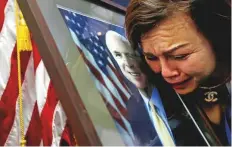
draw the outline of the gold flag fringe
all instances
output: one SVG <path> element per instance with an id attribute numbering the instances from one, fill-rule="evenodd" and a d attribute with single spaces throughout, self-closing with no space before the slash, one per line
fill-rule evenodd
<path id="1" fill-rule="evenodd" d="M 15 14 L 16 28 L 16 32 L 17 50 L 17 58 L 18 76 L 18 81 L 19 99 L 19 109 L 20 127 L 20 133 L 21 135 L 20 146 L 24 147 L 26 145 L 26 141 L 24 133 L 24 125 L 23 108 L 23 99 L 22 90 L 21 71 L 21 67 L 20 52 L 23 51 L 32 51 L 32 46 L 31 42 L 30 33 L 25 21 L 23 17 L 23 15 L 18 6 L 17 1 L 18 0 L 15 0 Z"/>

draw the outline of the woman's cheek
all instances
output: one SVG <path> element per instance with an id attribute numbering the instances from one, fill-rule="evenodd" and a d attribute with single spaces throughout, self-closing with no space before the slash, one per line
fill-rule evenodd
<path id="1" fill-rule="evenodd" d="M 156 73 L 160 73 L 161 72 L 160 65 L 158 61 L 151 61 L 146 59 L 146 61 L 152 70 Z"/>

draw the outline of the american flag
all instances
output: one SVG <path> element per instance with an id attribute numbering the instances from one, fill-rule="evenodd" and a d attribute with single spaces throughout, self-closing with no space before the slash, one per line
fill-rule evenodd
<path id="1" fill-rule="evenodd" d="M 133 145 L 133 141 L 134 137 L 132 130 L 127 118 L 127 113 L 126 104 L 129 98 L 130 98 L 130 94 L 128 89 L 116 65 L 109 54 L 105 44 L 105 33 L 109 30 L 113 30 L 119 32 L 120 34 L 124 34 L 123 28 L 110 24 L 82 15 L 67 9 L 59 8 L 74 41 L 86 64 L 87 68 L 91 74 L 92 78 L 106 105 L 110 113 L 114 120 L 116 128 L 117 128 L 121 135 L 122 139 L 126 145 Z"/>
<path id="2" fill-rule="evenodd" d="M 59 146 L 61 138 L 65 139 L 68 143 L 71 140 L 68 132 L 69 128 L 66 124 L 67 119 L 60 103 L 57 98 L 56 94 L 44 65 L 38 52 L 35 44 L 32 39 L 33 51 L 24 51 L 20 53 L 21 63 L 22 94 L 23 98 L 24 134 L 27 142 L 26 145 L 31 146 L 39 146 L 41 145 L 50 146 L 54 145 Z M 17 60 L 16 32 L 15 9 L 15 0 L 1 0 L 0 3 L 0 71 L 0 131 L 1 129 L 0 138 L 0 146 L 19 146 L 21 137 L 20 131 L 19 108 L 18 89 Z"/>

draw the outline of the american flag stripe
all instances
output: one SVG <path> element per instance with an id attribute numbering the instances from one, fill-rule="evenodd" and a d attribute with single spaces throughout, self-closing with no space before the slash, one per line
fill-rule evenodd
<path id="1" fill-rule="evenodd" d="M 120 93 L 116 90 L 115 89 L 114 85 L 111 82 L 111 80 L 109 80 L 109 76 L 107 76 L 99 69 L 97 64 L 94 59 L 94 58 L 91 54 L 85 47 L 85 46 L 81 44 L 75 35 L 75 33 L 71 30 L 73 29 L 69 29 L 73 38 L 74 38 L 74 41 L 79 48 L 77 49 L 83 49 L 79 52 L 83 52 L 87 61 L 89 61 L 94 68 L 96 68 L 99 73 L 102 77 L 104 82 L 106 85 L 106 86 L 120 102 L 123 106 L 124 107 L 126 108 L 126 106 L 121 97 L 119 94 Z M 128 96 L 127 100 L 129 98 L 129 94 Z"/>
<path id="2" fill-rule="evenodd" d="M 123 135 L 126 136 L 124 135 L 129 136 L 131 137 L 127 138 L 127 141 L 132 140 L 133 136 L 132 130 L 129 124 L 128 125 L 128 121 L 125 119 L 124 118 L 126 114 L 125 110 L 124 108 L 124 112 L 118 110 L 118 109 L 115 105 L 111 103 L 109 99 L 111 98 L 112 100 L 112 95 L 110 95 L 110 93 L 105 86 L 102 85 L 101 82 L 100 83 L 92 73 L 92 76 L 95 81 L 95 83 L 98 89 L 99 90 L 104 102 L 105 102 L 106 106 L 113 118 L 116 122 L 117 123 L 121 126 L 121 131 L 122 129 L 125 134 Z M 123 137 L 122 138 L 125 142 L 125 138 Z M 131 145 L 133 144 L 128 144 Z M 125 115 L 122 115 L 123 114 Z"/>
<path id="3" fill-rule="evenodd" d="M 41 133 L 42 127 L 42 125 L 40 119 L 38 108 L 37 102 L 36 102 L 34 107 L 31 119 L 26 135 L 26 141 L 27 139 L 26 145 L 29 146 L 40 146 L 42 135 L 42 131 Z"/>
<path id="4" fill-rule="evenodd" d="M 128 132 L 128 130 L 121 117 L 120 113 L 115 110 L 110 104 L 108 104 L 107 100 L 101 92 L 101 95 L 108 109 L 112 116 L 113 116 L 114 120 L 116 120 L 116 122 L 118 122 L 121 126 L 122 128 Z"/>
<path id="5" fill-rule="evenodd" d="M 7 3 L 7 0 L 0 0 L 2 1 L 0 7 L 0 31 L 1 31 L 4 21 L 5 16 L 4 13 L 5 7 Z"/>
<path id="6" fill-rule="evenodd" d="M 112 116 L 118 115 L 118 118 L 114 117 L 115 121 L 119 123 L 123 129 L 127 132 L 130 137 L 130 134 L 133 139 L 133 135 L 132 130 L 129 123 L 125 118 L 127 118 L 126 114 L 125 114 L 127 111 L 124 106 L 122 106 L 118 99 L 111 93 L 116 90 L 115 89 L 113 90 L 108 88 L 109 86 L 104 82 L 107 80 L 103 80 L 104 78 L 103 79 L 104 74 L 99 71 L 101 70 L 97 70 L 96 66 L 94 66 L 94 60 L 89 59 L 87 59 L 91 57 L 91 54 L 88 54 L 88 51 L 86 50 L 84 55 L 84 51 L 80 49 L 78 45 L 77 48 L 79 52 L 80 52 L 87 66 L 91 72 L 92 73 L 92 77 L 96 78 L 95 82 L 99 81 L 100 82 L 96 85 L 102 85 L 100 89 L 98 86 L 99 91 L 103 93 L 101 93 L 101 95 L 102 97 L 109 110 L 112 114 Z M 112 106 L 112 103 L 108 105 L 107 106 L 108 102 L 104 95 L 106 94 L 103 92 L 102 92 L 102 88 L 107 90 L 108 91 L 110 95 L 113 100 L 114 104 Z M 116 107 L 113 108 L 113 107 L 115 103 Z M 84 48 L 83 46 L 79 44 L 81 46 Z M 116 89 L 119 90 L 121 89 Z M 124 116 L 124 120 L 123 118 Z"/>
<path id="7" fill-rule="evenodd" d="M 93 72 L 97 70 L 90 68 L 92 67 L 91 65 L 89 66 L 91 71 L 93 71 L 92 74 L 93 79 L 94 77 L 95 82 L 99 82 L 96 84 L 99 85 L 98 88 L 102 95 L 106 95 L 107 95 L 108 98 L 106 100 L 106 97 L 104 96 L 103 99 L 108 107 L 108 103 L 110 102 L 110 107 L 113 107 L 111 109 L 116 111 L 119 115 L 119 113 L 123 115 L 125 118 L 126 116 L 126 112 L 127 112 L 126 110 L 114 96 L 108 88 L 104 84 L 100 78 L 101 78 L 101 74 L 100 76 L 99 73 Z M 109 100 L 110 97 L 113 100 Z M 87 65 L 89 65 L 88 62 Z"/>
<path id="8" fill-rule="evenodd" d="M 32 41 L 31 39 L 33 50 L 32 54 L 33 52 L 33 59 L 34 63 L 35 75 L 37 71 L 37 69 L 40 63 L 42 63 L 41 60 L 41 58 L 36 45 L 33 39 Z"/>
<path id="9" fill-rule="evenodd" d="M 40 116 L 42 112 L 45 104 L 46 102 L 47 97 L 48 89 L 50 83 L 50 79 L 46 69 L 43 62 L 39 62 L 39 64 L 36 71 L 36 79 L 35 77 L 36 83 L 36 89 L 38 92 L 36 94 L 39 111 Z"/>
<path id="10" fill-rule="evenodd" d="M 68 122 L 67 121 L 64 129 L 64 130 L 62 134 L 62 137 L 65 141 L 66 139 L 67 144 L 69 144 L 73 146 L 76 146 L 78 143 L 76 139 L 73 137 L 71 138 L 68 136 L 72 135 L 72 131 L 70 127 L 69 126 Z"/>
<path id="11" fill-rule="evenodd" d="M 124 115 L 127 115 L 127 113 L 124 109 L 125 112 L 120 112 L 120 113 L 115 109 L 111 106 L 113 105 L 108 104 L 108 102 L 105 96 L 104 97 L 104 93 L 101 93 L 101 95 L 110 113 L 116 122 L 116 126 L 119 130 L 120 128 L 120 133 L 122 130 L 124 137 L 121 138 L 126 142 L 128 141 L 131 143 L 126 145 L 130 145 L 134 144 L 131 142 L 133 142 L 132 140 L 134 139 L 134 135 L 131 127 L 130 126 L 130 125 L 126 118 L 128 117 Z M 125 137 L 126 135 L 126 138 L 123 138 Z"/>
<path id="12" fill-rule="evenodd" d="M 116 104 L 116 107 L 120 110 L 118 111 L 126 112 L 126 110 L 121 104 L 117 98 L 112 94 L 112 92 L 108 87 L 102 77 L 102 76 L 98 70 L 91 64 L 89 60 L 87 60 L 85 56 L 84 57 L 83 52 L 78 48 L 80 47 L 77 47 L 80 52 L 81 53 L 84 60 L 88 67 L 92 73 L 101 84 L 109 91 L 112 98 L 113 98 L 114 104 Z"/>
<path id="13" fill-rule="evenodd" d="M 130 97 L 130 93 L 128 87 L 124 84 L 126 83 L 122 80 L 123 78 L 123 77 L 119 75 L 118 71 L 116 71 L 115 67 L 114 67 L 111 65 L 110 65 L 106 67 L 109 73 L 114 81 L 119 87 L 124 94 L 125 92 L 126 97 Z M 122 81 L 123 83 L 123 84 L 121 83 Z"/>
<path id="14" fill-rule="evenodd" d="M 0 69 L 5 69 L 0 71 L 0 98 L 2 98 L 2 95 L 7 84 L 8 79 L 10 75 L 11 65 L 11 59 L 12 53 L 14 49 L 16 41 L 15 37 L 16 35 L 14 11 L 12 9 L 12 2 L 8 1 L 4 10 L 5 14 L 4 20 L 0 34 L 0 58 L 1 60 L 0 65 Z M 4 1 L 0 1 L 0 5 L 2 5 L 2 2 Z M 16 54 L 15 55 L 16 57 Z"/>
<path id="15" fill-rule="evenodd" d="M 4 103 L 8 110 L 7 109 L 7 113 L 6 118 L 1 118 L 0 121 L 0 131 L 1 129 L 0 138 L 0 144 L 1 146 L 5 145 L 5 143 L 7 139 L 10 132 L 14 122 L 15 113 L 16 105 L 17 107 L 16 103 L 18 96 L 18 84 L 14 81 L 18 81 L 18 77 L 16 73 L 17 73 L 17 63 L 16 48 L 15 48 L 12 55 L 11 62 L 11 68 L 9 80 L 8 80 L 6 88 L 3 93 L 1 100 Z M 30 52 L 23 52 L 22 51 L 21 56 L 24 60 L 21 60 L 22 70 L 22 81 L 24 81 L 26 67 L 28 63 L 30 55 Z M 13 137 L 11 136 L 9 136 L 9 137 Z"/>
<path id="16" fill-rule="evenodd" d="M 130 98 L 126 96 L 125 93 L 123 93 L 119 87 L 113 80 L 111 76 L 109 76 L 109 79 L 118 92 L 124 103 L 125 104 L 126 104 L 128 99 Z"/>
<path id="17" fill-rule="evenodd" d="M 112 84 L 110 78 L 109 80 L 109 76 L 107 76 L 100 70 L 95 62 L 94 58 L 93 57 L 87 50 L 84 46 L 79 43 L 77 43 L 77 46 L 80 52 L 83 52 L 85 56 L 83 56 L 89 64 L 92 68 L 93 69 L 97 69 L 93 71 L 91 69 L 91 72 L 95 72 L 97 75 L 101 75 L 100 76 L 96 76 L 98 79 L 99 77 L 103 85 L 109 89 L 117 100 L 120 101 L 121 105 L 125 108 L 126 108 L 126 106 L 124 102 L 119 94 L 120 93 L 116 90 L 115 89 L 114 84 Z M 80 49 L 83 48 L 83 50 Z"/>
<path id="18" fill-rule="evenodd" d="M 8 83 L 9 86 L 4 87 L 1 92 L 4 92 L 1 100 L 3 103 L 4 101 L 7 106 L 12 105 L 7 109 L 12 108 L 7 116 L 9 118 L 3 118 L 5 119 L 0 121 L 0 122 L 5 124 L 3 125 L 5 130 L 7 130 L 3 133 L 0 133 L 5 137 L 0 137 L 1 139 L 1 144 L 8 145 L 14 145 L 19 144 L 19 120 L 18 115 L 19 117 L 18 110 L 18 103 L 16 103 L 18 94 L 17 73 L 17 64 L 16 47 L 15 47 L 13 51 L 11 50 L 13 49 L 12 45 L 16 46 L 15 39 L 16 34 L 15 33 L 15 23 L 14 18 L 15 20 L 14 13 L 14 5 L 13 1 L 8 0 L 6 5 L 5 10 L 4 8 L 6 18 L 5 16 L 4 18 L 3 27 L 1 33 L 1 46 L 0 46 L 3 53 L 9 53 L 7 54 L 2 54 L 4 58 L 11 57 L 11 61 L 7 60 L 6 59 L 4 64 L 8 65 L 11 69 L 8 79 L 4 79 L 4 83 Z M 21 55 L 22 78 L 23 84 L 22 86 L 23 90 L 23 97 L 25 97 L 24 104 L 31 104 L 32 102 L 32 105 L 28 105 L 28 107 L 25 107 L 26 110 L 24 115 L 26 115 L 25 120 L 25 129 L 26 131 L 29 124 L 28 118 L 29 119 L 30 119 L 31 113 L 36 99 L 34 98 L 31 99 L 27 97 L 34 95 L 30 93 L 31 92 L 33 92 L 33 89 L 29 92 L 29 91 L 24 90 L 31 86 L 30 84 L 33 84 L 34 79 L 32 79 L 33 75 L 28 76 L 24 75 L 25 71 L 28 70 L 28 69 L 33 71 L 33 67 L 27 68 L 28 61 L 30 56 L 31 56 L 31 52 L 22 52 Z M 7 75 L 8 72 L 5 68 L 2 73 Z M 13 91 L 14 95 L 9 95 L 9 92 L 11 92 Z M 31 73 L 27 71 L 26 74 Z M 9 101 L 11 101 L 11 105 Z M 11 54 L 10 56 L 8 55 Z M 31 62 L 34 60 L 30 61 Z M 31 65 L 32 67 L 32 62 Z M 25 81 L 24 79 L 25 76 Z"/>
<path id="19" fill-rule="evenodd" d="M 121 84 L 118 84 L 117 80 L 115 80 L 116 78 L 115 79 L 116 75 L 117 72 L 115 70 L 115 72 L 108 66 L 106 67 L 108 72 L 110 76 L 109 77 L 108 75 L 109 79 L 113 85 L 117 90 L 119 93 L 119 94 L 121 97 L 124 103 L 127 103 L 127 99 L 128 100 L 130 95 L 129 94 L 127 91 L 124 91 L 120 88 Z"/>
<path id="20" fill-rule="evenodd" d="M 115 86 L 114 82 L 113 84 L 111 78 L 108 76 L 103 75 L 101 74 L 103 78 L 103 80 L 106 86 L 109 90 L 110 91 L 111 91 L 115 98 L 119 101 L 120 101 L 121 105 L 125 108 L 126 108 L 126 101 L 123 100 L 126 98 L 122 98 L 120 94 L 118 93 L 121 93 L 117 90 L 120 90 L 116 87 Z"/>
<path id="21" fill-rule="evenodd" d="M 41 116 L 42 125 L 44 130 L 43 131 L 43 145 L 46 146 L 51 146 L 52 142 L 52 119 L 54 119 L 50 116 L 53 116 L 56 105 L 58 101 L 58 99 L 53 99 L 55 95 L 55 92 L 53 87 L 50 83 L 48 90 L 48 93 L 46 102 L 43 109 Z"/>
<path id="22" fill-rule="evenodd" d="M 55 144 L 58 146 L 60 142 L 60 137 L 52 138 L 56 136 L 61 136 L 66 123 L 67 119 L 60 104 L 56 106 L 57 102 L 57 97 L 51 97 L 55 94 L 49 94 L 48 89 L 48 85 L 51 85 L 50 79 L 38 53 L 37 48 L 32 40 L 33 46 L 33 52 L 21 52 L 21 64 L 22 78 L 23 100 L 23 105 L 24 127 L 27 145 L 44 145 L 42 138 L 47 138 L 51 139 L 46 141 L 52 145 Z M 6 117 L 0 117 L 0 131 L 1 129 L 0 138 L 0 145 L 20 145 L 20 135 L 19 119 L 18 96 L 18 87 L 17 66 L 16 43 L 16 30 L 14 6 L 14 0 L 1 0 L 0 3 L 1 8 L 5 8 L 0 10 L 0 27 L 2 28 L 0 34 L 0 68 L 4 70 L 0 70 L 0 112 L 6 112 Z M 47 113 L 52 115 L 46 117 L 51 121 L 45 123 L 46 118 L 42 117 L 42 112 Z M 47 108 L 43 106 L 50 104 L 51 100 L 55 100 L 56 104 L 52 107 Z M 51 138 L 47 137 L 48 134 L 43 133 L 45 127 L 50 131 L 49 133 Z M 47 99 L 47 95 L 50 96 L 49 100 Z M 53 116 L 58 117 L 53 119 Z M 41 121 L 43 121 L 43 127 L 41 122 Z M 61 119 L 56 119 L 59 117 Z M 55 135 L 53 134 L 55 131 Z"/>
<path id="23" fill-rule="evenodd" d="M 42 131 L 41 133 L 42 128 L 42 124 L 41 124 L 39 111 L 37 101 L 35 103 L 31 119 L 26 135 L 26 139 L 27 141 L 26 145 L 29 146 L 39 146 L 41 141 L 42 135 Z M 32 44 L 33 50 L 32 54 L 34 66 L 34 76 L 35 76 L 34 80 L 35 82 L 33 86 L 36 84 L 36 78 L 40 76 L 37 72 L 38 71 L 37 69 L 41 59 L 38 52 L 37 47 L 34 41 L 32 39 Z M 37 100 L 36 93 L 36 92 L 33 95 L 35 99 Z M 29 86 L 28 90 L 30 88 Z M 33 133 L 36 132 L 38 133 Z M 34 90 L 36 91 L 36 89 Z"/>
<path id="24" fill-rule="evenodd" d="M 55 106 L 51 105 L 51 107 L 47 104 L 51 103 L 51 99 L 53 98 L 48 97 L 50 91 L 49 90 L 49 86 L 51 86 L 50 79 L 43 63 L 42 61 L 41 63 L 41 58 L 38 52 L 37 48 L 33 48 L 33 50 L 34 64 L 36 69 L 35 72 L 35 88 L 37 92 L 36 95 L 38 106 L 38 114 L 39 112 L 41 126 L 43 127 L 43 132 L 41 132 L 41 136 L 40 140 L 44 141 L 43 142 L 43 145 L 45 145 L 49 146 L 49 143 L 51 146 L 52 138 L 51 122 L 47 121 L 47 118 L 49 118 L 49 117 L 44 117 L 44 113 L 48 112 L 48 116 L 50 113 L 54 113 Z M 50 116 L 50 120 L 51 118 L 52 116 L 51 114 Z M 32 42 L 33 44 L 35 43 L 33 42 Z M 57 103 L 56 100 L 55 103 Z M 50 107 L 51 109 L 48 108 Z"/>
<path id="25" fill-rule="evenodd" d="M 23 102 L 23 107 L 24 127 L 24 135 L 26 134 L 31 118 L 34 107 L 36 100 L 35 96 L 34 98 L 35 93 L 34 84 L 34 71 L 33 58 L 31 54 L 29 54 L 30 58 L 28 64 L 25 68 L 25 75 L 24 80 L 22 85 L 22 89 L 23 93 L 22 92 Z M 13 121 L 14 121 L 5 144 L 6 146 L 13 145 L 14 145 L 15 141 L 18 145 L 20 142 L 21 136 L 20 129 L 20 125 L 19 103 L 19 98 L 17 98 L 16 109 L 15 114 Z M 15 83 L 17 84 L 16 81 Z"/>
<path id="26" fill-rule="evenodd" d="M 110 72 L 115 74 L 112 76 L 112 77 L 119 86 L 124 93 L 128 96 L 130 95 L 130 94 L 129 90 L 127 86 L 123 80 L 122 74 L 121 76 L 118 71 L 117 71 L 115 66 L 113 64 L 110 58 L 107 58 L 107 59 L 109 63 L 107 67 Z"/>
<path id="27" fill-rule="evenodd" d="M 40 139 L 42 144 L 45 145 L 51 144 L 53 138 L 52 137 L 52 131 L 51 126 L 52 128 L 52 122 L 46 122 L 47 118 L 48 117 L 44 117 L 44 112 L 45 114 L 48 110 L 48 114 L 53 114 L 54 112 L 55 106 L 51 107 L 49 105 L 49 101 L 50 102 L 52 98 L 48 97 L 49 93 L 49 86 L 51 85 L 49 76 L 43 63 L 41 60 L 41 58 L 38 53 L 37 51 L 33 50 L 33 53 L 35 60 L 36 63 L 39 63 L 36 71 L 35 78 L 35 88 L 37 92 L 36 94 L 38 107 L 38 111 L 40 118 L 41 124 L 43 128 L 42 136 Z M 50 115 L 50 119 L 52 119 L 52 115 Z M 48 108 L 50 107 L 50 109 Z"/>
<path id="28" fill-rule="evenodd" d="M 123 80 L 123 78 L 116 69 L 113 64 L 111 60 L 109 58 L 108 60 L 110 64 L 107 65 L 110 67 L 107 67 L 108 69 L 111 73 L 113 73 L 115 74 L 112 74 L 112 78 L 114 79 L 118 86 L 119 85 L 121 87 L 120 85 L 122 85 L 122 86 L 121 90 L 125 93 L 128 98 L 130 94 L 130 93 L 128 88 Z"/>
<path id="29" fill-rule="evenodd" d="M 61 135 L 63 132 L 65 128 L 66 124 L 67 118 L 65 114 L 62 106 L 61 105 L 60 101 L 59 100 L 56 106 L 55 111 L 55 112 L 52 118 L 53 118 L 52 122 L 53 126 L 52 125 L 53 138 L 51 147 L 52 146 L 60 146 Z M 71 140 L 74 136 L 72 134 L 68 134 L 70 135 L 69 137 Z M 72 145 L 77 145 L 75 144 L 69 144 Z M 73 141 L 72 143 L 74 143 Z"/>
<path id="30" fill-rule="evenodd" d="M 113 99 L 114 103 L 115 103 L 117 108 L 120 110 L 125 110 L 125 109 L 121 104 L 118 99 L 114 96 L 109 88 L 108 88 L 101 75 L 91 63 L 86 59 L 84 59 L 86 63 L 95 77 L 97 78 L 97 80 L 101 82 L 105 88 L 109 91 L 111 96 Z"/>
<path id="31" fill-rule="evenodd" d="M 105 87 L 100 81 L 98 81 L 96 77 L 91 73 L 92 78 L 94 81 L 97 88 L 99 92 L 103 94 L 107 100 L 107 104 L 109 104 L 116 110 L 118 111 L 116 112 L 120 112 L 115 103 L 113 100 L 112 92 L 111 94 L 110 91 L 106 88 Z"/>

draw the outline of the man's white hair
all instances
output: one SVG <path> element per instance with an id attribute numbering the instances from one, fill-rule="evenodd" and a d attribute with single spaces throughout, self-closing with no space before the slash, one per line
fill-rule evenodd
<path id="1" fill-rule="evenodd" d="M 111 30 L 107 31 L 107 32 L 105 36 L 106 45 L 108 48 L 110 50 L 115 47 L 118 46 L 118 47 L 131 48 L 131 47 L 128 41 L 125 37 L 114 31 Z"/>

